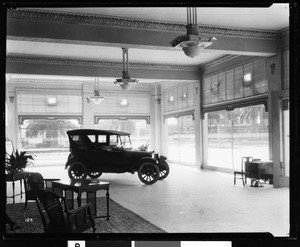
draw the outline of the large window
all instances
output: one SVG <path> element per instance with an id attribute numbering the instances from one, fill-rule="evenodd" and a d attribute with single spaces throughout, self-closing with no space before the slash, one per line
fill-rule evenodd
<path id="1" fill-rule="evenodd" d="M 166 119 L 167 129 L 167 137 L 168 159 L 170 160 L 180 162 L 191 164 L 195 164 L 195 138 L 194 123 L 193 116 L 189 115 L 187 116 L 181 116 L 177 118 L 171 117 Z"/>
<path id="2" fill-rule="evenodd" d="M 131 134 L 132 148 L 136 148 L 144 144 L 148 141 L 150 141 L 150 124 L 147 124 L 146 120 L 142 119 L 128 119 L 124 120 L 114 119 L 100 119 L 95 127 L 96 129 L 109 130 L 121 131 L 126 132 Z M 149 148 L 151 149 L 151 141 L 150 144 Z"/>
<path id="3" fill-rule="evenodd" d="M 268 118 L 268 114 L 265 110 L 263 105 L 252 106 L 237 108 L 232 111 L 219 111 L 207 113 L 208 139 L 208 165 L 213 166 L 232 169 L 240 169 L 241 157 L 246 156 L 251 156 L 259 159 L 268 160 L 269 158 Z"/>
<path id="4" fill-rule="evenodd" d="M 49 119 L 45 117 L 40 117 L 42 118 L 25 119 L 21 125 L 19 125 L 19 146 L 21 150 L 27 151 L 35 155 L 35 165 L 61 165 L 66 163 L 67 157 L 69 153 L 69 143 L 66 131 L 73 129 L 81 128 L 81 124 L 79 123 L 78 119 Z"/>

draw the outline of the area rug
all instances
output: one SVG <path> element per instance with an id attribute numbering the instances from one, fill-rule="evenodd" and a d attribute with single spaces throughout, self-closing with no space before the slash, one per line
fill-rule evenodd
<path id="1" fill-rule="evenodd" d="M 107 222 L 106 218 L 99 218 L 95 219 L 97 230 L 96 228 L 96 233 L 165 233 L 165 231 L 131 211 L 122 206 L 111 199 L 110 200 L 109 204 L 110 218 Z M 7 233 L 11 234 L 18 233 L 16 234 L 25 233 L 44 233 L 42 222 L 37 206 L 35 202 L 28 202 L 27 208 L 24 208 L 25 204 L 24 203 L 6 204 L 6 211 L 11 218 L 21 226 L 21 229 L 14 231 L 10 231 L 9 226 L 6 227 Z M 101 197 L 97 199 L 97 215 L 106 215 L 106 197 Z M 89 230 L 84 233 L 92 233 L 92 230 Z"/>

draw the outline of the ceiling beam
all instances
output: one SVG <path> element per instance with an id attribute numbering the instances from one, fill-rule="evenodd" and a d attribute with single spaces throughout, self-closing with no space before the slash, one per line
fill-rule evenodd
<path id="1" fill-rule="evenodd" d="M 6 61 L 6 73 L 17 74 L 53 75 L 58 76 L 60 75 L 65 76 L 74 76 L 95 77 L 122 78 L 122 63 L 112 63 L 86 60 L 64 59 L 44 57 L 11 56 L 7 56 Z M 161 66 L 156 66 L 149 64 L 136 64 L 130 67 L 129 71 L 131 78 L 154 80 L 168 80 L 199 81 L 199 67 L 195 66 L 181 66 L 167 65 L 163 67 Z"/>
<path id="2" fill-rule="evenodd" d="M 179 35 L 184 35 L 186 31 L 179 28 L 171 28 L 166 24 L 157 23 L 157 29 L 152 22 L 147 24 L 152 28 L 142 27 L 138 20 L 130 22 L 130 25 L 125 22 L 120 22 L 119 25 L 113 25 L 114 19 L 105 22 L 105 24 L 99 23 L 86 24 L 78 21 L 72 22 L 60 13 L 57 18 L 43 13 L 33 13 L 39 17 L 30 15 L 22 16 L 15 16 L 10 14 L 7 23 L 7 34 L 10 39 L 25 40 L 42 41 L 64 43 L 81 44 L 139 48 L 160 49 L 169 50 L 176 49 L 171 46 L 170 42 Z M 200 27 L 200 33 L 205 39 L 214 36 L 218 39 L 210 47 L 206 48 L 208 50 L 221 52 L 225 54 L 259 56 L 271 56 L 277 53 L 279 48 L 276 33 L 253 30 L 241 30 L 225 28 L 205 27 Z M 47 15 L 41 17 L 40 15 Z"/>

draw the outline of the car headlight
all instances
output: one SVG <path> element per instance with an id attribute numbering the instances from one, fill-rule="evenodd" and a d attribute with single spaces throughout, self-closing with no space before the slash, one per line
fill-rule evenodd
<path id="1" fill-rule="evenodd" d="M 160 156 L 159 153 L 154 153 L 153 158 L 157 160 L 158 160 Z"/>

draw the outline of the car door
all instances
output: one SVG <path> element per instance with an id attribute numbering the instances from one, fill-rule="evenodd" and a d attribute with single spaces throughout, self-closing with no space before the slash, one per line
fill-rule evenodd
<path id="1" fill-rule="evenodd" d="M 110 135 L 108 136 L 109 140 L 109 144 L 108 148 L 104 150 L 105 158 L 105 159 L 108 163 L 106 167 L 108 172 L 123 172 L 127 171 L 130 166 L 130 161 L 126 158 L 125 154 L 124 156 L 125 150 L 122 148 L 120 148 L 120 143 L 118 135 Z"/>

